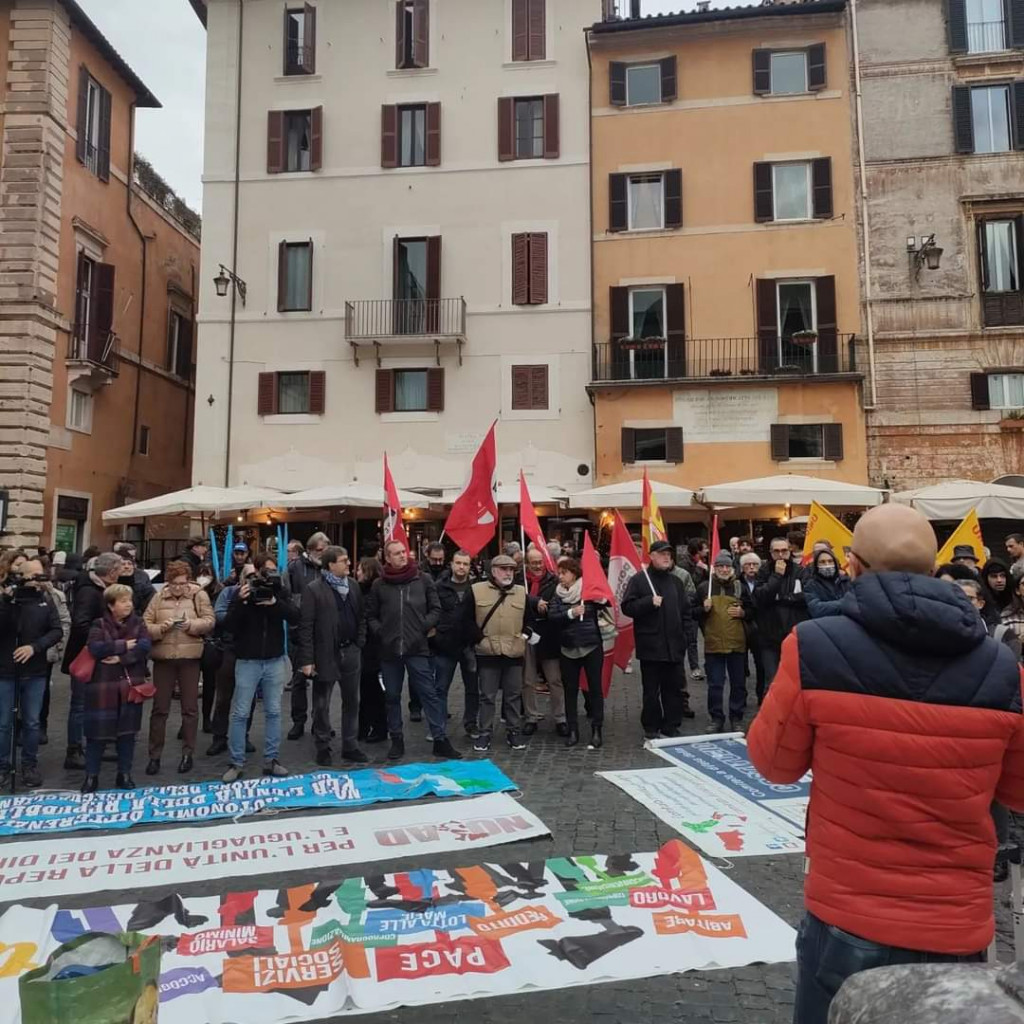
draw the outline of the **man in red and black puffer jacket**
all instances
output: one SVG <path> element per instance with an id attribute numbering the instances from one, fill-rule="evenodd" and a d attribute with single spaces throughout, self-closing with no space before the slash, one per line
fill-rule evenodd
<path id="1" fill-rule="evenodd" d="M 928 576 L 935 563 L 936 541 L 928 521 L 907 506 L 885 505 L 868 512 L 857 525 L 849 558 L 852 585 L 838 616 L 800 623 L 784 642 L 780 669 L 748 736 L 750 760 L 773 783 L 791 783 L 813 769 L 807 836 L 806 915 L 797 940 L 798 980 L 794 1021 L 798 1024 L 826 1024 L 829 1005 L 845 978 L 862 970 L 894 963 L 980 961 L 994 934 L 992 866 L 997 844 L 989 808 L 993 800 L 1024 810 L 1024 724 L 1021 670 L 1007 646 L 989 638 L 981 618 L 959 588 Z"/>

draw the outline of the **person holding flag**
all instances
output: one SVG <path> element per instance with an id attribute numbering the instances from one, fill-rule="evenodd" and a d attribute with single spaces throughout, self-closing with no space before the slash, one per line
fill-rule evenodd
<path id="1" fill-rule="evenodd" d="M 527 551 L 524 565 L 528 595 L 536 601 L 537 616 L 533 626 L 540 638 L 538 643 L 526 645 L 523 694 L 524 714 L 523 733 L 527 736 L 533 735 L 544 718 L 539 699 L 539 687 L 542 673 L 549 690 L 550 711 L 555 723 L 556 735 L 563 737 L 569 736 L 569 727 L 566 720 L 565 700 L 560 661 L 560 628 L 547 617 L 560 579 L 555 572 L 549 570 L 548 565 L 553 562 L 549 551 L 531 544 Z"/>

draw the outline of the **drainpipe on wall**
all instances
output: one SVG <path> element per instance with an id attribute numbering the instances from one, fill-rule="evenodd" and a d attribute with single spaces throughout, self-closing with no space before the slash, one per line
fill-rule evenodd
<path id="1" fill-rule="evenodd" d="M 141 384 L 147 289 L 147 262 L 148 250 L 147 239 L 134 216 L 131 203 L 135 161 L 134 154 L 136 103 L 130 104 L 130 120 L 128 166 L 128 181 L 126 195 L 126 208 L 129 219 L 140 239 L 142 250 L 142 278 L 140 299 L 139 328 L 131 447 L 126 478 L 130 478 L 136 447 L 138 443 Z"/>
<path id="2" fill-rule="evenodd" d="M 238 15 L 239 19 L 237 61 L 235 141 L 233 215 L 231 272 L 237 276 L 239 220 L 240 166 L 240 135 L 242 111 L 242 70 L 244 27 L 244 0 L 238 0 Z M 231 427 L 233 407 L 233 386 L 237 299 L 237 285 L 233 280 L 231 291 L 227 399 L 227 412 L 224 478 L 224 487 L 230 486 L 231 447 Z"/>
<path id="3" fill-rule="evenodd" d="M 861 78 L 857 10 L 857 0 L 850 0 L 855 89 L 855 101 L 861 207 L 864 247 L 865 283 L 865 311 L 870 379 L 870 403 L 864 406 L 866 411 L 873 411 L 877 406 L 877 389 L 874 346 L 873 289 L 871 258 L 869 210 L 865 159 Z"/>
<path id="4" fill-rule="evenodd" d="M 590 277 L 591 361 L 592 373 L 595 366 L 596 324 L 595 280 L 594 215 L 593 160 L 593 77 L 590 30 L 588 26 L 584 30 L 588 69 L 587 117 L 588 139 L 588 235 L 587 240 Z M 598 436 L 596 404 L 596 397 L 592 391 L 589 395 L 593 410 L 594 458 L 591 486 L 596 486 L 597 482 Z"/>

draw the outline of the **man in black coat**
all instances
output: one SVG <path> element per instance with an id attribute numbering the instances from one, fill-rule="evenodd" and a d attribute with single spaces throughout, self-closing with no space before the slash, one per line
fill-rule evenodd
<path id="1" fill-rule="evenodd" d="M 331 546 L 325 550 L 322 558 L 323 572 L 308 585 L 302 595 L 296 646 L 297 664 L 302 675 L 313 682 L 313 706 L 312 729 L 317 751 L 317 764 L 326 767 L 332 764 L 330 744 L 331 737 L 330 704 L 335 684 L 340 688 L 342 704 L 341 734 L 343 760 L 365 764 L 370 759 L 357 746 L 358 737 L 361 652 L 366 640 L 366 620 L 361 590 L 350 577 L 350 560 L 345 548 Z"/>
<path id="2" fill-rule="evenodd" d="M 467 735 L 473 739 L 478 735 L 479 693 L 477 662 L 462 607 L 474 581 L 471 575 L 472 560 L 468 552 L 460 550 L 453 555 L 450 568 L 439 576 L 435 585 L 440 607 L 440 614 L 435 633 L 430 639 L 437 687 L 446 700 L 453 680 L 456 667 L 460 668 L 465 692 L 463 723 Z"/>
<path id="3" fill-rule="evenodd" d="M 795 625 L 809 619 L 803 590 L 802 571 L 799 556 L 794 556 L 786 537 L 776 537 L 770 543 L 769 558 L 761 568 L 753 595 L 754 604 L 757 611 L 757 630 L 767 691 L 779 667 L 782 643 Z"/>
<path id="4" fill-rule="evenodd" d="M 304 553 L 287 564 L 286 576 L 292 599 L 296 607 L 300 607 L 303 594 L 306 588 L 320 576 L 324 555 L 330 543 L 329 538 L 323 532 L 318 532 L 309 537 Z M 291 651 L 294 668 L 291 683 L 291 696 L 290 701 L 292 725 L 287 735 L 288 740 L 298 740 L 304 733 L 308 711 L 307 678 L 299 669 L 301 663 L 293 642 Z"/>
<path id="5" fill-rule="evenodd" d="M 678 735 L 684 707 L 679 674 L 687 651 L 686 631 L 694 612 L 682 582 L 673 572 L 672 546 L 666 541 L 657 541 L 650 547 L 650 568 L 634 575 L 630 581 L 622 602 L 622 612 L 633 620 L 635 646 L 642 673 L 643 701 L 641 720 L 646 739 Z"/>
<path id="6" fill-rule="evenodd" d="M 126 542 L 120 542 L 114 545 L 114 553 L 122 557 L 123 561 L 118 582 L 130 587 L 133 592 L 133 606 L 136 614 L 142 616 L 147 606 L 155 595 L 156 591 L 148 574 L 141 568 L 137 567 L 137 551 L 134 545 Z"/>
<path id="7" fill-rule="evenodd" d="M 43 784 L 37 761 L 40 715 L 45 692 L 48 662 L 46 652 L 62 640 L 62 629 L 56 606 L 42 588 L 45 579 L 42 563 L 30 558 L 19 567 L 19 580 L 0 589 L 0 790 L 9 789 L 12 769 L 12 738 L 16 706 L 20 714 L 23 785 L 30 790 Z"/>
<path id="8" fill-rule="evenodd" d="M 569 733 L 566 717 L 565 698 L 560 659 L 562 632 L 558 625 L 548 621 L 547 612 L 558 585 L 558 575 L 547 570 L 542 552 L 534 545 L 529 546 L 525 559 L 528 595 L 537 601 L 537 616 L 533 623 L 534 631 L 540 635 L 540 641 L 534 645 L 528 645 L 525 653 L 523 694 L 524 710 L 523 734 L 527 736 L 533 735 L 544 718 L 538 697 L 541 672 L 548 687 L 550 709 L 558 736 L 567 737 Z"/>

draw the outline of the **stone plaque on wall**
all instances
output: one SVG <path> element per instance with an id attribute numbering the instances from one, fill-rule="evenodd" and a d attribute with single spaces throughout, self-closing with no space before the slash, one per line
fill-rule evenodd
<path id="1" fill-rule="evenodd" d="M 481 443 L 486 433 L 469 432 L 465 433 L 445 433 L 445 450 L 447 454 L 475 454 Z"/>
<path id="2" fill-rule="evenodd" d="M 683 428 L 683 435 L 685 444 L 747 441 L 766 442 L 770 441 L 770 425 L 778 420 L 778 394 L 775 388 L 716 388 L 678 390 L 674 396 L 674 421 Z"/>

